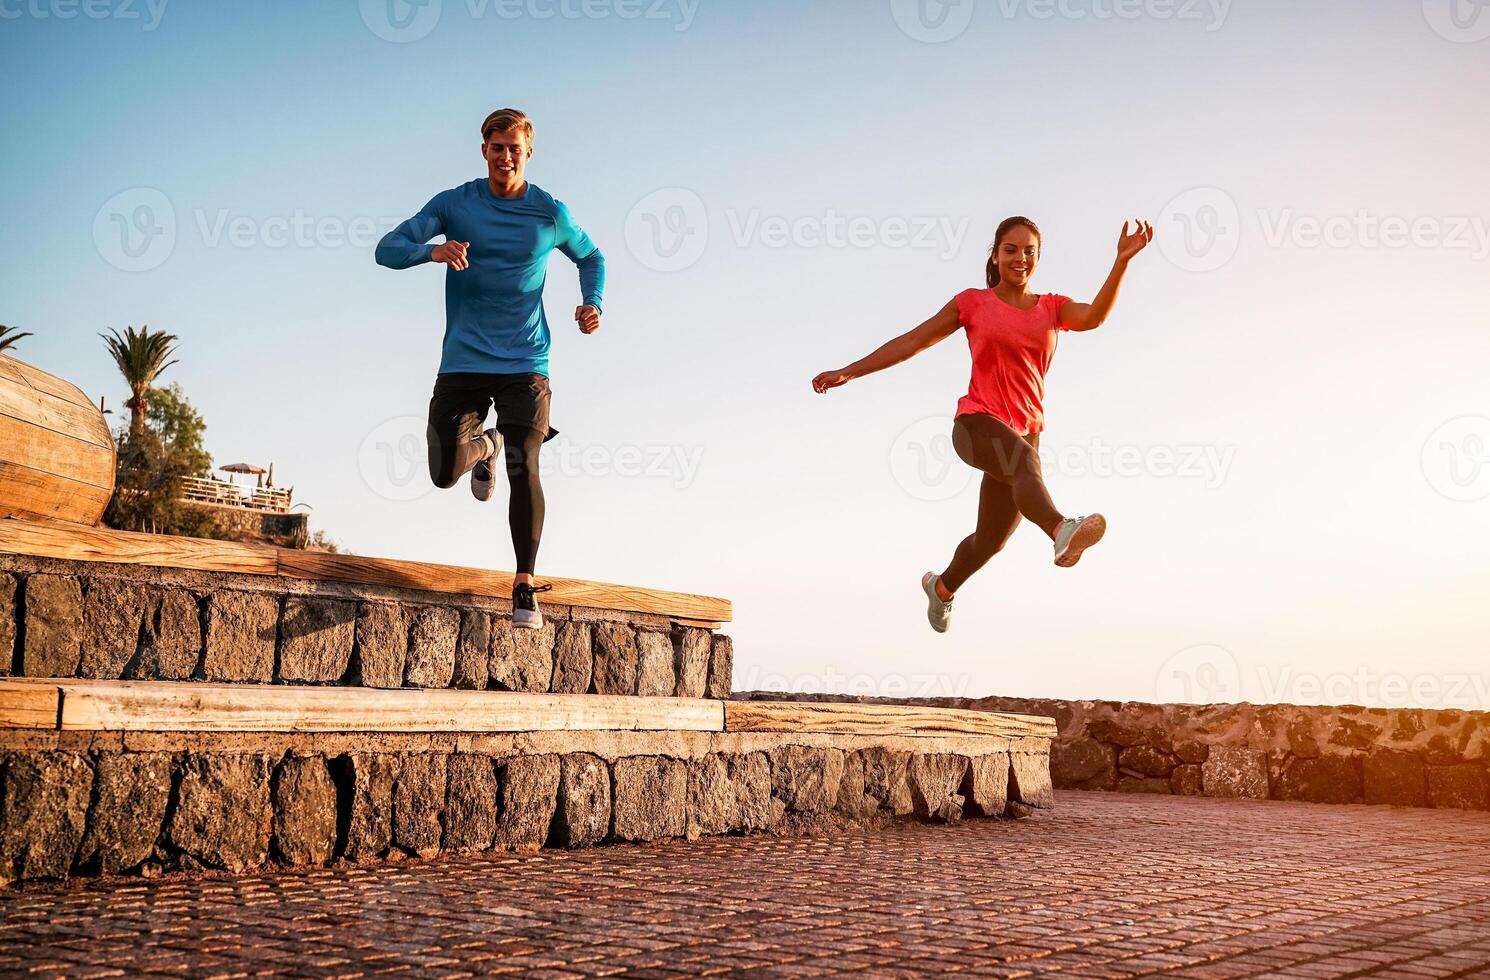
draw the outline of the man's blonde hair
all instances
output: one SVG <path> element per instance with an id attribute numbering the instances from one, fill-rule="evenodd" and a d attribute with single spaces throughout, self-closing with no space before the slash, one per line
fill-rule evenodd
<path id="1" fill-rule="evenodd" d="M 493 132 L 502 132 L 514 129 L 522 129 L 530 146 L 533 141 L 534 128 L 530 119 L 523 111 L 513 108 L 504 108 L 495 111 L 488 115 L 482 124 L 481 131 L 483 142 L 487 141 Z"/>

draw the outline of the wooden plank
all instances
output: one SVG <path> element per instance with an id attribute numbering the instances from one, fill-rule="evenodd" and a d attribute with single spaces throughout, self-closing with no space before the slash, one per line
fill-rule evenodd
<path id="1" fill-rule="evenodd" d="M 282 549 L 280 553 L 280 574 L 292 577 L 370 583 L 437 592 L 510 598 L 514 576 L 510 572 L 387 559 Z M 686 618 L 718 623 L 730 620 L 733 614 L 728 600 L 638 587 L 584 581 L 540 575 L 539 584 L 552 585 L 552 590 L 540 596 L 540 602 L 594 607 Z"/>
<path id="2" fill-rule="evenodd" d="M 26 421 L 97 446 L 113 451 L 114 443 L 104 418 L 97 407 L 87 403 L 80 405 L 26 385 L 0 381 L 0 414 L 22 421 Z"/>
<path id="3" fill-rule="evenodd" d="M 66 380 L 13 357 L 7 357 L 7 365 L 28 384 L 35 390 L 49 394 L 75 405 L 92 407 L 97 414 L 97 404 L 77 386 Z"/>
<path id="4" fill-rule="evenodd" d="M 222 572 L 275 575 L 277 567 L 277 549 L 272 546 L 117 531 L 100 528 L 13 519 L 0 521 L 0 551 L 39 557 L 124 564 L 139 564 Z"/>
<path id="5" fill-rule="evenodd" d="M 361 688 L 69 680 L 54 682 L 62 689 L 61 728 L 72 731 L 289 732 L 455 732 L 474 733 L 595 730 L 723 731 L 723 703 L 713 700 L 591 695 L 570 695 L 444 690 L 380 690 Z"/>
<path id="6" fill-rule="evenodd" d="M 701 628 L 706 630 L 715 631 L 721 628 L 721 623 L 684 618 L 674 617 L 673 621 L 676 625 L 688 627 Z"/>
<path id="7" fill-rule="evenodd" d="M 112 489 L 114 481 L 114 451 L 111 445 L 106 448 L 41 426 L 0 414 L 0 457 L 39 469 L 59 473 L 104 489 Z"/>
<path id="8" fill-rule="evenodd" d="M 60 690 L 54 683 L 35 683 L 0 681 L 0 728 L 13 728 L 54 730 L 58 727 Z"/>
<path id="9" fill-rule="evenodd" d="M 731 732 L 770 732 L 872 735 L 937 736 L 951 734 L 1054 738 L 1057 732 L 1054 719 L 1038 716 L 897 705 L 838 703 L 729 701 L 725 703 L 725 730 Z"/>
<path id="10" fill-rule="evenodd" d="M 96 524 L 102 516 L 112 495 L 110 490 L 12 462 L 0 460 L 0 518 L 48 519 L 91 525 Z"/>

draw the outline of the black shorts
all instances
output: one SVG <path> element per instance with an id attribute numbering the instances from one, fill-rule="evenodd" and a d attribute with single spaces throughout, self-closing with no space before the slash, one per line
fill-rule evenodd
<path id="1" fill-rule="evenodd" d="M 483 431 L 488 411 L 495 406 L 497 427 L 519 426 L 545 432 L 545 443 L 559 433 L 549 425 L 551 393 L 548 377 L 535 373 L 499 374 L 475 373 L 448 373 L 438 375 L 429 407 L 429 427 L 452 446 L 458 440 L 469 439 Z"/>

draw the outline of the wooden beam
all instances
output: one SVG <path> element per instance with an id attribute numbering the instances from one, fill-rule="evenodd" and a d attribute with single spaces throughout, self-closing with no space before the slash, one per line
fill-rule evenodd
<path id="1" fill-rule="evenodd" d="M 0 459 L 0 518 L 42 519 L 64 521 L 91 526 L 102 516 L 112 495 L 112 490 L 75 480 L 65 476 Z"/>
<path id="2" fill-rule="evenodd" d="M 725 731 L 875 735 L 880 736 L 939 736 L 951 734 L 1054 738 L 1058 730 L 1053 719 L 1037 716 L 899 705 L 842 703 L 725 701 Z"/>
<path id="3" fill-rule="evenodd" d="M 265 545 L 135 533 L 49 522 L 0 519 L 0 551 L 40 557 L 277 576 L 289 578 L 387 585 L 416 590 L 506 598 L 511 595 L 514 574 L 510 572 L 277 548 Z M 718 624 L 733 618 L 729 600 L 632 586 L 541 576 L 540 583 L 554 586 L 540 601 L 573 606 L 586 606 L 688 619 Z"/>
<path id="4" fill-rule="evenodd" d="M 67 731 L 276 732 L 410 732 L 475 733 L 590 730 L 722 731 L 724 719 L 722 703 L 712 700 L 593 695 L 524 694 L 512 692 L 230 685 L 184 682 L 64 681 L 49 682 L 62 690 L 61 729 Z"/>
<path id="5" fill-rule="evenodd" d="M 39 683 L 0 681 L 0 728 L 12 728 L 54 730 L 58 727 L 60 698 L 60 689 L 53 683 Z"/>

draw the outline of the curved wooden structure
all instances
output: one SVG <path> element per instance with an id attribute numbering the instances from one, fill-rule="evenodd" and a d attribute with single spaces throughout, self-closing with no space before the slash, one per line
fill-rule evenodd
<path id="1" fill-rule="evenodd" d="M 0 355 L 0 519 L 14 517 L 59 520 L 85 525 L 97 525 L 113 492 L 115 473 L 115 447 L 105 419 L 97 406 L 76 386 L 6 355 Z"/>

